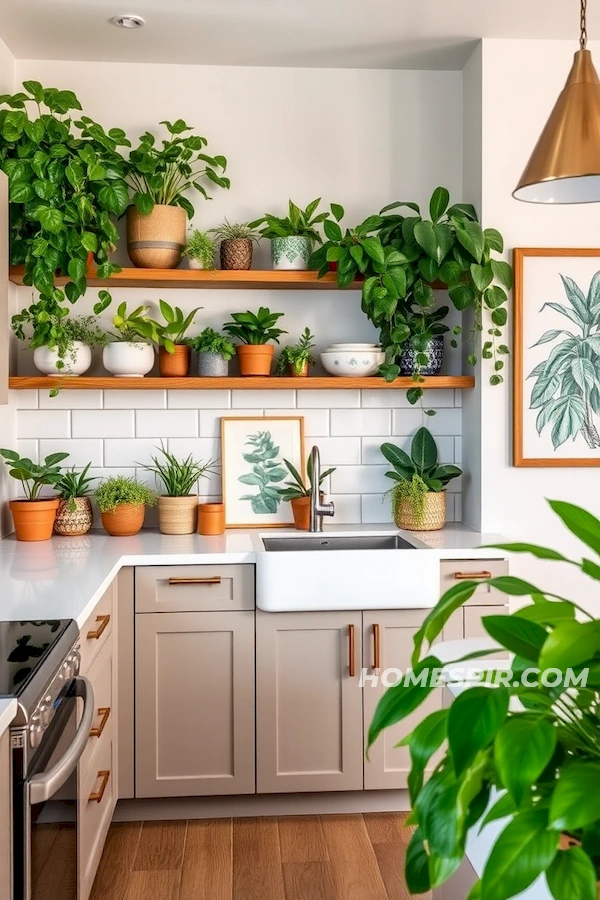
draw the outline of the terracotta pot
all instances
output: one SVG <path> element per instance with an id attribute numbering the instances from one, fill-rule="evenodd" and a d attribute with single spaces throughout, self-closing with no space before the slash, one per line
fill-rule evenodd
<path id="1" fill-rule="evenodd" d="M 143 526 L 145 514 L 145 504 L 121 504 L 111 511 L 101 513 L 103 527 L 111 536 L 129 536 L 137 534 Z"/>
<path id="2" fill-rule="evenodd" d="M 192 495 L 180 497 L 165 496 L 158 496 L 159 531 L 164 534 L 190 534 L 196 531 L 198 499 L 196 495 Z"/>
<path id="3" fill-rule="evenodd" d="M 200 503 L 198 507 L 198 524 L 197 529 L 199 534 L 206 535 L 219 535 L 224 533 L 225 529 L 225 511 L 223 503 Z"/>
<path id="4" fill-rule="evenodd" d="M 220 242 L 220 260 L 221 268 L 227 270 L 249 270 L 252 264 L 253 250 L 253 244 L 252 240 L 245 238 L 240 238 L 236 239 L 226 239 Z"/>
<path id="5" fill-rule="evenodd" d="M 127 248 L 129 256 L 134 266 L 145 268 L 176 268 L 181 260 L 181 256 L 186 244 L 186 213 L 181 207 L 156 204 L 150 214 L 143 215 L 132 205 L 127 210 Z"/>
<path id="6" fill-rule="evenodd" d="M 300 372 L 296 371 L 293 364 L 290 364 L 288 368 L 288 373 L 290 377 L 309 377 L 309 366 L 308 362 L 305 362 Z"/>
<path id="7" fill-rule="evenodd" d="M 174 350 L 173 354 L 166 351 L 164 347 L 159 347 L 159 369 L 161 377 L 186 377 L 189 373 L 191 353 L 190 347 L 184 344 L 176 344 Z"/>
<path id="8" fill-rule="evenodd" d="M 432 531 L 439 530 L 444 527 L 446 520 L 446 492 L 430 492 L 424 495 L 424 508 L 421 516 L 410 499 L 403 499 L 398 502 L 394 517 L 397 527 L 405 530 L 416 531 Z"/>
<path id="9" fill-rule="evenodd" d="M 274 349 L 273 345 L 264 344 L 260 345 L 241 344 L 236 346 L 236 350 L 241 376 L 270 376 Z"/>
<path id="10" fill-rule="evenodd" d="M 87 497 L 75 497 L 73 501 L 65 500 L 61 500 L 58 509 L 54 525 L 55 534 L 73 536 L 80 536 L 86 534 L 90 529 L 92 525 L 93 519 L 92 509 L 90 501 Z M 75 509 L 71 508 L 74 503 Z"/>
<path id="11" fill-rule="evenodd" d="M 13 516 L 17 541 L 45 541 L 51 538 L 57 510 L 60 502 L 58 498 L 51 498 L 32 501 L 23 499 L 9 501 L 9 507 Z"/>
<path id="12" fill-rule="evenodd" d="M 310 512 L 311 496 L 295 498 L 290 501 L 294 518 L 294 523 L 296 530 L 308 531 L 310 527 Z M 324 497 L 323 492 L 320 492 L 320 499 L 323 503 Z"/>

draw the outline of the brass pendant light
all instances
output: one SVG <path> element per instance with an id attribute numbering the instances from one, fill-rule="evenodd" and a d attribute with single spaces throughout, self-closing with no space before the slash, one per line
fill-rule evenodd
<path id="1" fill-rule="evenodd" d="M 568 204 L 600 202 L 600 81 L 593 64 L 590 51 L 586 49 L 587 41 L 586 16 L 588 0 L 581 0 L 580 37 L 580 48 L 575 54 L 573 66 L 567 80 L 513 195 L 516 199 L 533 203 Z"/>

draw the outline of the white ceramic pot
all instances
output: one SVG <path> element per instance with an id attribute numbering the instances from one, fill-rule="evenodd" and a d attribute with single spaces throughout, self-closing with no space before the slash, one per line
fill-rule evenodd
<path id="1" fill-rule="evenodd" d="M 326 371 L 332 375 L 346 377 L 367 377 L 376 375 L 380 366 L 385 362 L 385 353 L 381 351 L 372 350 L 347 351 L 331 350 L 321 353 L 321 361 Z"/>
<path id="2" fill-rule="evenodd" d="M 271 239 L 272 261 L 272 268 L 275 270 L 304 270 L 308 269 L 308 264 L 312 251 L 312 242 L 309 238 L 297 236 L 291 237 L 279 237 Z"/>
<path id="3" fill-rule="evenodd" d="M 108 344 L 103 351 L 103 364 L 107 371 L 116 377 L 142 377 L 150 371 L 154 364 L 155 355 L 152 345 L 144 342 L 130 342 L 116 341 Z"/>
<path id="4" fill-rule="evenodd" d="M 201 262 L 195 259 L 188 255 L 188 268 L 195 270 L 203 270 L 204 268 Z"/>
<path id="5" fill-rule="evenodd" d="M 34 350 L 33 359 L 36 368 L 45 375 L 67 375 L 76 376 L 81 375 L 89 369 L 92 359 L 91 349 L 87 344 L 76 341 L 63 359 L 64 367 L 58 368 L 59 355 L 57 350 L 46 347 L 39 347 Z"/>

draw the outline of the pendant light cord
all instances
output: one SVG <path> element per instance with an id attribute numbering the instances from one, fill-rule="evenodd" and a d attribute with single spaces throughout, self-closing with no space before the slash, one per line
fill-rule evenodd
<path id="1" fill-rule="evenodd" d="M 585 50 L 587 43 L 587 23 L 586 19 L 587 11 L 587 0 L 581 0 L 580 25 L 580 44 L 581 50 Z"/>

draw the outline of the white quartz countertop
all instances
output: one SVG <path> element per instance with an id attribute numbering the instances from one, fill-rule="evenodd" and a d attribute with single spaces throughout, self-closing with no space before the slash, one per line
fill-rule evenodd
<path id="1" fill-rule="evenodd" d="M 262 536 L 275 534 L 256 529 L 227 531 L 223 536 L 207 537 L 196 534 L 177 536 L 163 535 L 153 530 L 145 530 L 132 537 L 116 538 L 96 531 L 82 537 L 54 537 L 51 541 L 31 543 L 18 542 L 12 537 L 0 541 L 0 619 L 9 620 L 54 618 L 74 618 L 81 627 L 104 592 L 121 568 L 130 566 L 256 563 L 257 555 L 263 552 Z M 463 525 L 450 525 L 438 532 L 399 532 L 418 549 L 427 552 L 427 559 L 433 564 L 440 559 L 500 558 L 506 555 L 503 551 L 480 549 L 480 545 L 499 541 L 499 536 L 480 534 Z M 325 534 L 367 534 L 398 533 L 389 526 L 359 526 L 326 526 Z M 277 536 L 288 533 L 298 535 L 297 531 L 277 529 Z"/>

